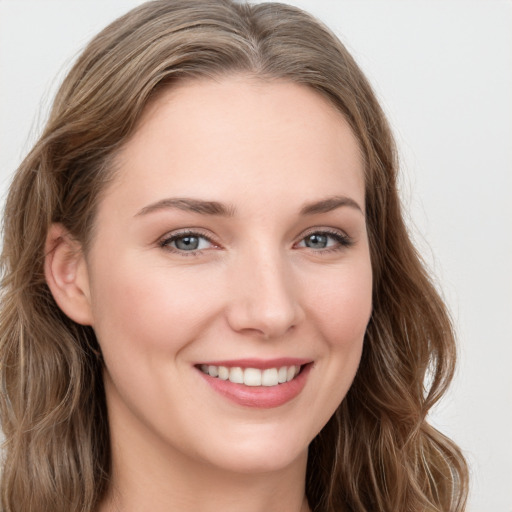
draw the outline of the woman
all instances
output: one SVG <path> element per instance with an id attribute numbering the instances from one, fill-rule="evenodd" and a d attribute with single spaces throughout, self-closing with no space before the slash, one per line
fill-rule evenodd
<path id="1" fill-rule="evenodd" d="M 445 391 L 453 374 L 455 355 L 450 321 L 406 233 L 397 196 L 394 146 L 386 120 L 364 76 L 340 42 L 314 19 L 294 8 L 277 4 L 246 5 L 204 0 L 148 2 L 113 23 L 90 43 L 60 88 L 43 135 L 19 169 L 8 196 L 4 221 L 3 298 L 1 315 L 2 423 L 6 438 L 1 503 L 4 511 L 225 510 L 335 511 L 464 510 L 468 469 L 457 447 L 425 421 L 427 413 Z"/>

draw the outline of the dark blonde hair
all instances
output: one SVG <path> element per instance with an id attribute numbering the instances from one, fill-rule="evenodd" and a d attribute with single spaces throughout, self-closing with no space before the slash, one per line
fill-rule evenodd
<path id="1" fill-rule="evenodd" d="M 396 185 L 397 169 L 394 144 L 386 119 L 365 77 L 340 41 L 318 21 L 296 8 L 279 4 L 248 5 L 226 0 L 157 0 L 138 7 L 112 23 L 91 41 L 60 87 L 43 134 L 16 173 L 6 202 L 2 258 L 2 301 L 0 315 L 1 419 L 5 437 L 4 461 L 1 482 L 1 504 L 3 512 L 92 512 L 109 486 L 110 462 L 109 432 L 98 345 L 92 328 L 74 323 L 59 310 L 46 284 L 43 269 L 45 240 L 51 223 L 59 222 L 86 247 L 93 234 L 96 206 L 102 191 L 115 174 L 113 159 L 135 128 L 145 106 L 159 91 L 185 79 L 241 73 L 266 79 L 283 79 L 309 87 L 328 99 L 345 116 L 359 142 L 365 160 L 366 208 L 374 282 L 373 313 L 366 333 L 361 364 L 351 389 L 331 419 L 310 445 L 306 489 L 311 509 L 320 512 L 464 511 L 467 490 L 467 466 L 457 446 L 426 422 L 427 413 L 447 388 L 454 372 L 455 348 L 449 316 L 408 236 L 402 217 Z"/>

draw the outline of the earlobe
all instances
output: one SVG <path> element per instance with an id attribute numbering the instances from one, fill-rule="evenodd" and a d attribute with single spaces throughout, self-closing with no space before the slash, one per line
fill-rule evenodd
<path id="1" fill-rule="evenodd" d="M 45 249 L 45 275 L 46 281 L 55 300 L 60 309 L 72 320 L 83 325 L 93 325 L 90 297 L 89 278 L 86 263 L 80 243 L 72 238 L 68 231 L 60 224 L 53 224 L 48 232 Z"/>

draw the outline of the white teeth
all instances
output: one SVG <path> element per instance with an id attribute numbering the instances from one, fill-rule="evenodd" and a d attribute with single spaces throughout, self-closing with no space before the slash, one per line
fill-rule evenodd
<path id="1" fill-rule="evenodd" d="M 275 386 L 279 383 L 278 378 L 278 370 L 275 368 L 270 368 L 272 369 L 267 369 L 262 372 L 262 377 L 261 382 L 263 386 Z"/>
<path id="2" fill-rule="evenodd" d="M 231 382 L 253 387 L 261 386 L 272 387 L 293 380 L 299 374 L 301 367 L 297 365 L 291 366 L 285 366 L 277 368 L 270 368 L 263 370 L 252 368 L 231 367 L 210 365 L 202 365 L 200 367 L 202 372 L 212 377 L 218 378 L 222 380 L 228 380 Z"/>
<path id="3" fill-rule="evenodd" d="M 229 377 L 229 370 L 227 367 L 223 366 L 219 366 L 218 369 L 218 377 L 222 380 L 227 380 Z"/>
<path id="4" fill-rule="evenodd" d="M 229 381 L 235 383 L 243 384 L 244 382 L 244 371 L 239 367 L 234 367 L 229 370 Z"/>
<path id="5" fill-rule="evenodd" d="M 262 380 L 262 371 L 258 369 L 250 368 L 244 369 L 244 384 L 247 386 L 261 386 Z"/>

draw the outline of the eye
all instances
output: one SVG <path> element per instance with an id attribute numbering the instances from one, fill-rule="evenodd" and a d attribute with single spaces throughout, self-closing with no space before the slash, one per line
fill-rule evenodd
<path id="1" fill-rule="evenodd" d="M 316 231 L 308 234 L 296 245 L 299 247 L 304 247 L 315 250 L 338 250 L 351 245 L 352 241 L 348 236 L 340 232 L 320 231 Z"/>
<path id="2" fill-rule="evenodd" d="M 180 232 L 164 238 L 159 245 L 174 252 L 185 253 L 194 253 L 194 252 L 215 247 L 212 241 L 206 236 L 196 232 Z"/>

